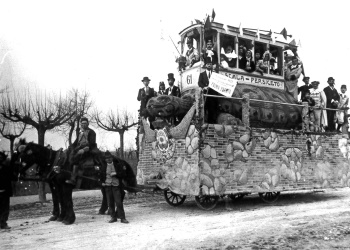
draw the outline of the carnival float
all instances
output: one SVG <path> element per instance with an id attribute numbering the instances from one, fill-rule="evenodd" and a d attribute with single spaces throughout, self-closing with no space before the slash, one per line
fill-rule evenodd
<path id="1" fill-rule="evenodd" d="M 192 42 L 200 57 L 189 63 L 185 56 L 179 59 L 180 83 L 181 97 L 165 96 L 154 97 L 147 104 L 148 115 L 154 117 L 153 130 L 145 117 L 140 118 L 139 139 L 139 160 L 137 170 L 138 184 L 154 184 L 164 191 L 165 199 L 170 205 L 177 206 L 182 204 L 188 196 L 195 196 L 196 203 L 200 208 L 208 210 L 214 208 L 220 197 L 227 196 L 236 199 L 249 194 L 259 194 L 265 202 L 274 202 L 282 192 L 345 187 L 350 187 L 350 149 L 348 142 L 348 135 L 343 133 L 327 132 L 316 126 L 311 126 L 307 115 L 308 103 L 299 103 L 293 95 L 292 85 L 296 85 L 301 72 L 292 73 L 285 70 L 284 66 L 288 55 L 285 51 L 292 51 L 296 54 L 298 46 L 292 43 L 271 40 L 271 33 L 257 34 L 256 30 L 224 25 L 216 22 L 211 22 L 210 27 L 200 22 L 187 27 L 180 32 L 182 50 L 185 54 L 185 45 Z M 232 95 L 211 95 L 198 86 L 199 75 L 203 70 L 203 51 L 199 48 L 204 48 L 210 39 L 218 58 L 215 70 L 217 75 L 233 80 L 236 84 Z M 258 53 L 265 58 L 263 71 L 250 71 L 240 66 L 242 50 L 250 50 L 254 56 Z M 204 107 L 209 98 L 217 98 L 216 109 L 216 123 L 208 123 L 208 110 Z M 179 117 L 179 123 L 169 123 L 169 117 Z"/>

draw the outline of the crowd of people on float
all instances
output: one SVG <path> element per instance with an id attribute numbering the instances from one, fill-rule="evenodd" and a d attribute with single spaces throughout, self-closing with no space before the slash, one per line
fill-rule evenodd
<path id="1" fill-rule="evenodd" d="M 317 126 L 331 132 L 337 131 L 341 131 L 347 117 L 349 101 L 349 97 L 346 93 L 347 89 L 347 85 L 341 85 L 339 93 L 335 87 L 335 80 L 333 77 L 329 77 L 327 81 L 329 86 L 325 87 L 323 90 L 319 88 L 320 81 L 312 81 L 310 85 L 310 77 L 304 77 L 303 80 L 305 84 L 297 89 L 301 96 L 300 102 L 307 102 L 309 106 L 309 116 L 311 121 Z"/>
<path id="2" fill-rule="evenodd" d="M 309 118 L 322 131 L 340 131 L 344 123 L 348 116 L 347 111 L 349 102 L 349 98 L 346 93 L 347 89 L 346 85 L 341 85 L 340 94 L 335 87 L 335 81 L 333 77 L 328 77 L 327 83 L 330 85 L 322 90 L 318 88 L 319 81 L 314 81 L 309 85 L 310 77 L 305 76 L 303 64 L 298 55 L 296 49 L 284 52 L 284 58 L 283 71 L 286 84 L 286 91 L 292 95 L 297 100 L 300 93 L 300 102 L 308 102 L 310 107 Z M 268 49 L 262 53 L 258 50 L 255 51 L 255 58 L 253 58 L 252 50 L 248 49 L 244 45 L 239 46 L 238 53 L 238 57 L 230 44 L 226 48 L 221 50 L 219 67 L 218 66 L 218 57 L 211 40 L 207 40 L 205 52 L 203 54 L 204 67 L 206 70 L 201 73 L 197 85 L 203 88 L 207 88 L 209 84 L 209 80 L 212 71 L 218 72 L 219 68 L 232 69 L 236 68 L 236 63 L 238 60 L 238 68 L 251 73 L 257 72 L 263 75 L 268 73 L 274 75 L 280 75 L 281 73 L 279 69 L 275 67 L 276 59 Z M 199 60 L 199 57 L 186 57 L 186 68 L 190 67 Z M 193 49 L 193 39 L 187 39 L 189 50 L 197 56 L 199 50 Z M 205 106 L 209 109 L 215 109 L 215 100 L 209 97 Z M 305 85 L 298 88 L 298 80 L 302 73 L 304 76 L 303 80 Z M 210 122 L 215 122 L 215 115 L 213 115 Z M 212 95 L 218 94 L 209 89 Z M 343 109 L 341 110 L 329 110 L 331 109 Z"/>
<path id="3" fill-rule="evenodd" d="M 314 125 L 324 131 L 340 131 L 342 126 L 347 118 L 347 109 L 349 101 L 346 85 L 341 85 L 340 95 L 335 87 L 335 82 L 333 77 L 329 77 L 327 82 L 330 85 L 322 90 L 318 88 L 319 81 L 314 81 L 310 84 L 310 77 L 305 76 L 303 64 L 298 55 L 296 49 L 292 49 L 284 52 L 283 74 L 285 79 L 286 92 L 290 93 L 294 98 L 300 102 L 308 102 L 310 109 L 309 116 Z M 185 60 L 182 66 L 179 65 L 179 71 L 183 71 L 199 64 L 201 64 L 205 70 L 199 75 L 198 86 L 209 90 L 208 94 L 216 95 L 218 93 L 213 90 L 208 89 L 209 82 L 212 72 L 217 72 L 221 69 L 235 69 L 238 61 L 238 68 L 251 73 L 256 72 L 263 76 L 264 74 L 281 75 L 281 70 L 275 66 L 277 60 L 269 50 L 261 51 L 257 48 L 254 57 L 251 49 L 247 49 L 243 44 L 238 47 L 238 56 L 231 45 L 221 48 L 220 59 L 220 64 L 218 58 L 218 54 L 211 39 L 206 40 L 206 47 L 201 54 L 193 45 L 194 39 L 188 36 L 186 42 L 188 49 L 185 54 Z M 149 77 L 144 77 L 143 82 L 145 87 L 140 89 L 137 100 L 141 102 L 140 111 L 144 110 L 149 99 L 158 95 L 171 95 L 180 97 L 180 91 L 178 87 L 174 86 L 174 74 L 168 74 L 168 81 L 169 87 L 166 88 L 164 82 L 160 82 L 158 93 L 148 86 L 150 81 Z M 206 105 L 209 113 L 215 114 L 216 104 L 217 100 L 214 98 L 207 98 Z M 303 73 L 305 86 L 298 86 L 298 80 Z M 215 123 L 215 115 L 212 115 L 208 118 L 208 122 Z M 328 109 L 344 109 L 339 111 Z M 300 93 L 300 100 L 298 98 Z"/>

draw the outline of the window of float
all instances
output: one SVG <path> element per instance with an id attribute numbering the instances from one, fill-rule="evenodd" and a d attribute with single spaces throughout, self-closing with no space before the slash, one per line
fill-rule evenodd
<path id="1" fill-rule="evenodd" d="M 270 45 L 270 53 L 271 53 L 273 58 L 275 58 L 274 69 L 274 71 L 270 70 L 272 71 L 269 73 L 282 76 L 283 74 L 283 57 L 282 52 L 283 54 L 282 48 L 274 45 Z"/>
<path id="2" fill-rule="evenodd" d="M 181 42 L 181 53 L 184 57 L 188 49 L 187 45 L 187 41 L 188 37 L 194 38 L 193 39 L 193 47 L 196 49 L 200 48 L 200 32 L 196 29 L 194 29 L 188 32 L 182 37 Z"/>
<path id="3" fill-rule="evenodd" d="M 245 56 L 245 52 L 248 50 L 251 50 L 252 52 L 252 57 L 254 60 L 254 42 L 252 40 L 243 38 L 238 38 L 238 51 L 237 64 L 239 68 L 239 60 L 240 58 Z M 242 47 L 241 46 L 245 47 L 246 49 L 242 51 Z"/>
<path id="4" fill-rule="evenodd" d="M 255 64 L 257 64 L 256 57 L 255 58 L 256 53 L 258 53 L 259 51 L 260 57 L 259 61 L 260 60 L 264 60 L 264 55 L 263 57 L 264 53 L 268 50 L 268 45 L 265 43 L 257 41 L 254 41 L 254 56 Z M 268 68 L 267 71 L 263 73 L 265 74 L 268 74 Z M 268 64 L 269 66 L 269 63 Z"/>
<path id="5" fill-rule="evenodd" d="M 213 43 L 213 50 L 217 50 L 217 31 L 215 30 L 209 30 L 211 31 L 206 31 L 204 37 L 204 42 L 203 47 L 205 51 L 206 45 L 208 40 L 211 40 Z"/>
<path id="6" fill-rule="evenodd" d="M 238 50 L 237 41 L 237 37 L 235 36 L 224 34 L 221 33 L 219 39 L 220 39 L 219 54 L 219 64 L 221 64 L 221 59 L 220 55 L 223 50 L 226 54 L 226 50 L 229 45 L 230 47 L 231 45 L 232 49 L 236 54 L 237 55 L 238 53 L 237 48 Z M 238 68 L 237 59 L 232 59 L 235 60 L 235 63 L 233 68 Z"/>

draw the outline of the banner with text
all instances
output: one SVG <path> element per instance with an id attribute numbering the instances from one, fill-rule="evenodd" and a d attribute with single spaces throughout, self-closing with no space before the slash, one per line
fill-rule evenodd
<path id="1" fill-rule="evenodd" d="M 284 81 L 266 79 L 258 77 L 253 76 L 249 76 L 232 73 L 224 72 L 220 72 L 221 75 L 224 75 L 232 79 L 235 79 L 238 83 L 242 83 L 247 84 L 258 86 L 267 87 L 284 90 Z"/>
<path id="2" fill-rule="evenodd" d="M 237 80 L 229 78 L 229 77 L 213 72 L 209 80 L 209 87 L 221 94 L 228 97 L 231 97 L 234 91 L 237 84 Z"/>

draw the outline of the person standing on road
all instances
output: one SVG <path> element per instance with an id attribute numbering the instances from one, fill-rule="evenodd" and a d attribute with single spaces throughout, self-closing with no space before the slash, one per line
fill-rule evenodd
<path id="1" fill-rule="evenodd" d="M 0 152 L 0 228 L 3 229 L 10 229 L 10 228 L 7 223 L 9 217 L 10 207 L 10 197 L 13 195 L 11 181 L 16 181 L 17 179 L 14 171 L 7 160 L 6 161 L 7 157 L 4 153 Z"/>
<path id="2" fill-rule="evenodd" d="M 108 151 L 105 152 L 106 169 L 104 175 L 105 179 L 102 185 L 105 186 L 106 194 L 109 208 L 111 212 L 111 219 L 109 223 L 117 222 L 117 219 L 120 218 L 122 223 L 129 223 L 125 217 L 125 213 L 123 205 L 123 201 L 124 193 L 122 180 L 126 175 L 126 169 L 124 165 L 115 157 Z M 116 210 L 115 208 L 116 205 Z"/>

